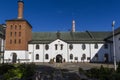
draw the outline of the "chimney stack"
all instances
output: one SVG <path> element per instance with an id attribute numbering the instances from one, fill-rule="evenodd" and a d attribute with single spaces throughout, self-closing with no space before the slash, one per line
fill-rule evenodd
<path id="1" fill-rule="evenodd" d="M 75 20 L 73 20 L 72 23 L 72 32 L 75 32 Z"/>
<path id="2" fill-rule="evenodd" d="M 18 0 L 18 19 L 23 19 L 23 15 L 24 3 L 22 0 Z"/>

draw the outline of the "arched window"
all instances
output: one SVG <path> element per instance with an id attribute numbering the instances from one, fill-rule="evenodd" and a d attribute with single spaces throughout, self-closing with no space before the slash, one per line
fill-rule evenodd
<path id="1" fill-rule="evenodd" d="M 45 56 L 45 59 L 49 59 L 49 55 L 47 53 Z"/>
<path id="2" fill-rule="evenodd" d="M 104 48 L 107 49 L 108 49 L 108 44 L 106 44 L 108 43 L 104 44 Z"/>
<path id="3" fill-rule="evenodd" d="M 86 54 L 83 54 L 82 56 L 83 60 L 86 59 Z"/>
<path id="4" fill-rule="evenodd" d="M 70 51 L 71 50 L 73 49 L 73 45 L 71 43 L 69 46 Z"/>
<path id="5" fill-rule="evenodd" d="M 70 59 L 73 59 L 73 54 L 70 54 Z"/>
<path id="6" fill-rule="evenodd" d="M 36 48 L 37 49 L 39 49 L 39 45 L 37 43 Z"/>
<path id="7" fill-rule="evenodd" d="M 98 49 L 98 45 L 97 42 L 94 46 L 95 49 Z"/>
<path id="8" fill-rule="evenodd" d="M 36 60 L 39 60 L 39 54 L 36 54 Z"/>
<path id="9" fill-rule="evenodd" d="M 46 51 L 47 50 L 49 49 L 49 45 L 47 43 L 45 46 Z"/>
<path id="10" fill-rule="evenodd" d="M 82 44 L 82 49 L 85 50 L 86 49 L 86 45 L 84 44 Z"/>

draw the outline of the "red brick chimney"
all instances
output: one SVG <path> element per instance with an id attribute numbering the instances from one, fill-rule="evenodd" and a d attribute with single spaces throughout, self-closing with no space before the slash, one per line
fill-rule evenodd
<path id="1" fill-rule="evenodd" d="M 18 0 L 18 19 L 23 19 L 23 15 L 24 3 L 22 0 Z"/>

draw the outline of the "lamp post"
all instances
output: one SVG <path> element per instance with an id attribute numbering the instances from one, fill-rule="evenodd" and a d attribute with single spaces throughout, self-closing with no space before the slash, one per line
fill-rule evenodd
<path id="1" fill-rule="evenodd" d="M 114 31 L 115 21 L 113 21 L 112 24 L 113 38 L 113 50 L 114 62 L 114 68 L 116 72 L 116 59 L 115 46 L 115 42 Z"/>

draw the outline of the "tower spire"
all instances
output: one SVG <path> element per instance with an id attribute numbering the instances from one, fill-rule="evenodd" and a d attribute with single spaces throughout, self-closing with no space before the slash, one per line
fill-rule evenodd
<path id="1" fill-rule="evenodd" d="M 73 20 L 72 23 L 72 32 L 75 32 L 75 20 Z"/>
<path id="2" fill-rule="evenodd" d="M 18 19 L 23 19 L 23 14 L 24 4 L 23 0 L 18 0 Z"/>

